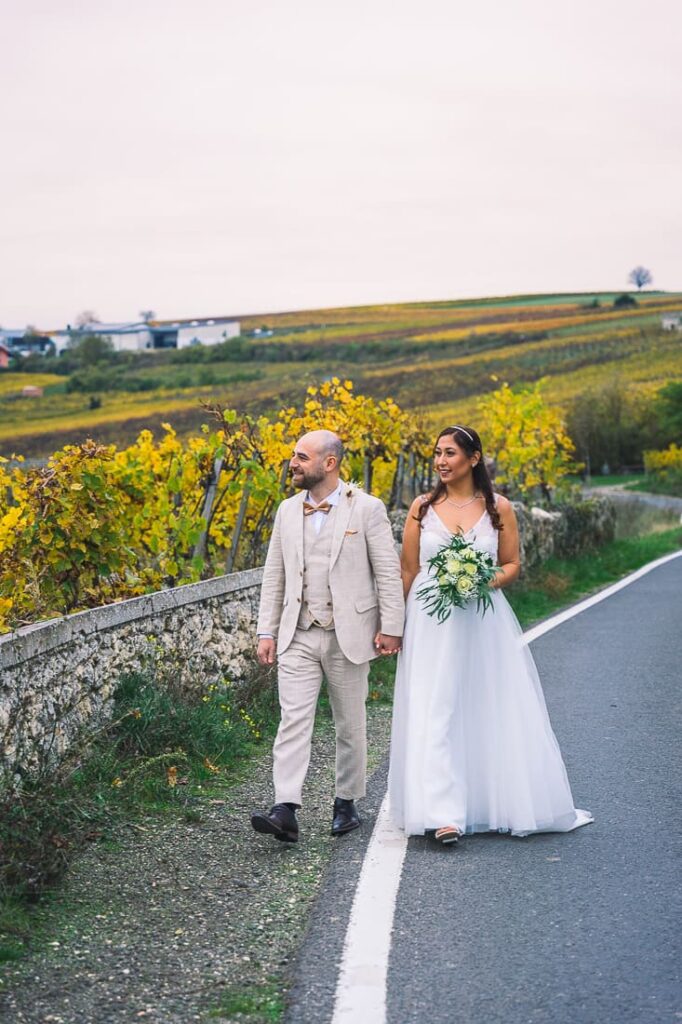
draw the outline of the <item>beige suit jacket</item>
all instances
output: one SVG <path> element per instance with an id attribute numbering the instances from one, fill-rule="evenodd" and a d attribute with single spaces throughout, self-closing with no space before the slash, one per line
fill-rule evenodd
<path id="1" fill-rule="evenodd" d="M 378 631 L 395 636 L 402 636 L 404 621 L 404 603 L 399 559 L 385 507 L 381 501 L 351 485 L 342 484 L 342 493 L 334 519 L 329 575 L 336 635 L 342 651 L 351 662 L 359 664 L 375 658 L 374 637 Z M 258 634 L 268 633 L 276 638 L 280 654 L 288 647 L 297 628 L 303 593 L 303 503 L 305 495 L 302 491 L 281 503 L 277 512 L 265 565 L 257 629 Z"/>

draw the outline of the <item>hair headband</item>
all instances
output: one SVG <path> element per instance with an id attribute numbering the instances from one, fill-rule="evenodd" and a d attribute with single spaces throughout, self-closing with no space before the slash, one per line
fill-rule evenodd
<path id="1" fill-rule="evenodd" d="M 452 430 L 453 431 L 459 431 L 465 434 L 474 445 L 475 443 L 474 439 L 470 433 L 461 426 L 454 426 L 447 428 L 448 431 Z"/>

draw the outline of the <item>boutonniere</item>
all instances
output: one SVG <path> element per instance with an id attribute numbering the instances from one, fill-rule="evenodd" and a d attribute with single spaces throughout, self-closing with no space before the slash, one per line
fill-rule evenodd
<path id="1" fill-rule="evenodd" d="M 351 481 L 346 485 L 346 489 L 345 493 L 346 497 L 350 498 L 354 497 L 357 492 L 362 489 L 361 484 L 355 481 Z"/>

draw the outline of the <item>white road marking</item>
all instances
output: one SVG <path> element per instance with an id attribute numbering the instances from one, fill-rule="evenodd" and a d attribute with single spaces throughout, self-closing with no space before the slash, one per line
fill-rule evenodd
<path id="1" fill-rule="evenodd" d="M 364 860 L 354 898 L 346 936 L 336 995 L 332 1024 L 359 1020 L 364 1024 L 378 1024 L 386 1019 L 386 983 L 395 905 L 407 843 L 406 835 L 391 822 L 388 809 L 388 794 L 385 794 Z"/>
<path id="2" fill-rule="evenodd" d="M 386 1024 L 387 976 L 396 901 L 407 845 L 407 836 L 390 821 L 387 793 L 383 799 L 366 853 L 355 893 L 345 939 L 335 997 L 334 1011 L 331 1024 L 344 1024 L 356 1020 L 366 1024 Z M 554 628 L 609 597 L 658 567 L 682 555 L 681 550 L 650 563 L 616 583 L 523 633 L 524 644 L 530 643 Z"/>

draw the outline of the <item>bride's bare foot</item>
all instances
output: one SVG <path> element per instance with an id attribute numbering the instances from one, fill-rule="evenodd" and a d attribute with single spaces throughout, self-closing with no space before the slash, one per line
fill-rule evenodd
<path id="1" fill-rule="evenodd" d="M 457 843 L 463 833 L 455 826 L 450 825 L 435 830 L 434 839 L 444 845 L 448 845 Z"/>

